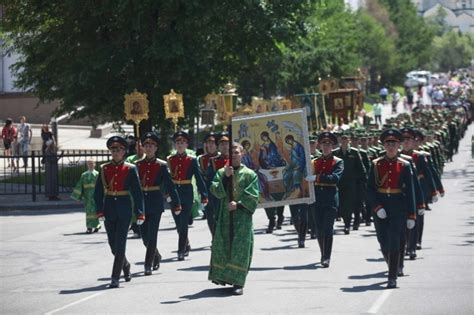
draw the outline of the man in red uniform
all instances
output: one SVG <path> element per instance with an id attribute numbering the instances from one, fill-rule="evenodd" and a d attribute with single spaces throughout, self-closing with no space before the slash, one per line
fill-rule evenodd
<path id="1" fill-rule="evenodd" d="M 160 265 L 161 256 L 157 248 L 157 236 L 162 213 L 164 212 L 164 201 L 163 194 L 169 195 L 170 205 L 173 212 L 178 215 L 181 210 L 180 201 L 175 187 L 170 176 L 167 165 L 159 162 L 155 155 L 158 147 L 159 139 L 153 132 L 147 132 L 142 136 L 141 140 L 146 157 L 136 163 L 143 192 L 147 219 L 140 227 L 142 240 L 146 248 L 145 262 L 144 266 L 145 270 L 145 275 L 152 275 L 152 270 L 157 270 Z"/>
<path id="2" fill-rule="evenodd" d="M 401 233 L 405 233 L 405 226 L 409 229 L 415 228 L 416 210 L 412 175 L 412 171 L 409 162 L 398 157 L 398 152 L 402 138 L 402 134 L 397 129 L 387 129 L 380 135 L 380 139 L 384 146 L 386 152 L 384 156 L 376 159 L 372 162 L 369 174 L 367 188 L 368 198 L 370 205 L 375 213 L 374 217 L 374 221 L 377 233 L 377 238 L 380 244 L 383 255 L 388 265 L 388 283 L 387 288 L 395 288 L 397 285 L 397 278 L 400 256 L 402 254 L 400 248 Z"/>
<path id="3" fill-rule="evenodd" d="M 217 135 L 213 132 L 209 132 L 204 138 L 204 145 L 206 149 L 206 153 L 199 156 L 197 159 L 199 167 L 207 188 L 209 188 L 212 182 L 212 177 L 210 180 L 207 176 L 207 172 L 211 157 L 212 158 L 218 156 L 217 145 Z M 214 235 L 216 224 L 214 216 L 214 209 L 210 201 L 205 208 L 205 214 L 209 229 L 212 235 Z"/>
<path id="4" fill-rule="evenodd" d="M 131 221 L 132 213 L 132 204 L 137 218 L 137 225 L 143 224 L 145 217 L 142 192 L 136 167 L 132 164 L 124 162 L 125 150 L 127 143 L 125 139 L 119 136 L 113 136 L 107 140 L 107 146 L 111 152 L 112 157 L 112 161 L 102 165 L 95 187 L 94 197 L 97 217 L 102 221 L 105 220 L 105 228 L 107 233 L 109 245 L 114 256 L 114 260 L 112 272 L 110 288 L 115 288 L 119 286 L 119 280 L 122 268 L 126 282 L 131 281 L 130 264 L 125 257 L 127 235 Z"/>
<path id="5" fill-rule="evenodd" d="M 186 152 L 190 139 L 189 135 L 186 132 L 180 131 L 174 134 L 173 138 L 177 152 L 167 158 L 167 161 L 173 183 L 175 184 L 181 203 L 182 210 L 180 214 L 172 212 L 176 224 L 179 237 L 178 244 L 178 260 L 183 261 L 184 257 L 189 255 L 190 247 L 188 237 L 188 224 L 194 199 L 193 192 L 192 178 L 194 175 L 198 189 L 201 196 L 201 203 L 206 205 L 208 201 L 207 189 L 198 166 L 196 158 L 189 156 Z"/>
<path id="6" fill-rule="evenodd" d="M 310 206 L 313 208 L 318 242 L 321 254 L 321 264 L 323 268 L 329 268 L 333 242 L 333 228 L 337 213 L 337 209 L 339 205 L 339 197 L 337 184 L 342 176 L 344 169 L 344 161 L 333 155 L 333 148 L 337 143 L 337 138 L 333 133 L 327 132 L 323 132 L 318 137 L 318 141 L 323 154 L 319 157 L 312 160 L 312 172 L 313 176 L 307 179 L 314 182 L 316 202 Z"/>

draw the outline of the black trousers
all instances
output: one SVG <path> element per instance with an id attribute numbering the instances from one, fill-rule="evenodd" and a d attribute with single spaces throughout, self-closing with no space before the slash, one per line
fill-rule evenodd
<path id="1" fill-rule="evenodd" d="M 306 234 L 308 225 L 308 205 L 306 204 L 297 204 L 295 205 L 290 205 L 290 210 L 293 223 L 298 233 L 298 237 L 299 241 L 304 241 L 305 239 Z"/>
<path id="2" fill-rule="evenodd" d="M 130 218 L 126 219 L 122 219 L 117 217 L 112 219 L 106 219 L 104 223 L 106 229 L 108 240 L 109 245 L 114 256 L 114 260 L 112 272 L 112 279 L 118 280 L 120 276 L 120 273 L 124 265 L 128 263 L 125 256 L 127 236 L 129 228 L 130 222 Z"/>
<path id="3" fill-rule="evenodd" d="M 140 227 L 141 235 L 143 243 L 146 248 L 145 263 L 145 267 L 151 267 L 154 258 L 157 251 L 157 243 L 158 233 L 162 212 L 155 211 L 157 212 L 146 212 L 146 219 L 144 223 Z"/>
<path id="4" fill-rule="evenodd" d="M 172 212 L 175 223 L 177 228 L 178 236 L 178 253 L 184 253 L 186 246 L 188 243 L 188 227 L 189 219 L 191 215 L 192 203 L 192 199 L 190 203 L 184 203 L 182 202 L 181 207 L 182 205 L 182 210 L 180 214 L 176 216 L 175 212 Z"/>

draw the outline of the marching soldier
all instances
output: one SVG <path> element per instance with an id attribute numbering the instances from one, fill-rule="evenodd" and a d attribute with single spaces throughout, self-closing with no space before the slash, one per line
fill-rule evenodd
<path id="1" fill-rule="evenodd" d="M 333 155 L 332 149 L 337 143 L 337 137 L 332 133 L 328 132 L 324 132 L 319 135 L 318 140 L 322 151 L 322 155 L 312 161 L 313 177 L 308 176 L 308 181 L 313 181 L 314 183 L 316 202 L 311 205 L 314 212 L 318 243 L 320 248 L 321 256 L 321 265 L 325 268 L 329 268 L 333 242 L 333 228 L 339 203 L 338 189 L 337 185 L 343 173 L 344 167 L 344 161 Z"/>
<path id="2" fill-rule="evenodd" d="M 206 187 L 209 189 L 212 182 L 212 178 L 208 178 L 207 175 L 208 168 L 211 158 L 218 156 L 217 145 L 217 136 L 214 132 L 210 132 L 204 136 L 204 145 L 207 152 L 197 157 L 198 164 L 203 178 L 206 183 Z M 210 201 L 205 208 L 205 214 L 207 222 L 211 235 L 214 235 L 215 228 L 216 224 L 214 214 L 214 209 Z"/>
<path id="3" fill-rule="evenodd" d="M 155 133 L 148 132 L 143 135 L 141 140 L 145 153 L 145 157 L 136 164 L 138 169 L 140 181 L 144 197 L 147 220 L 140 226 L 142 240 L 146 248 L 145 262 L 144 266 L 145 270 L 145 275 L 152 275 L 152 269 L 157 271 L 160 265 L 161 256 L 157 248 L 157 237 L 161 216 L 164 210 L 164 203 L 163 194 L 169 195 L 170 204 L 171 208 L 175 215 L 179 215 L 181 210 L 180 201 L 175 187 L 170 176 L 167 165 L 159 162 L 155 155 L 158 148 L 159 139 Z"/>
<path id="4" fill-rule="evenodd" d="M 110 288 L 117 288 L 119 285 L 119 277 L 123 268 L 124 277 L 127 282 L 131 280 L 130 268 L 130 264 L 127 260 L 125 254 L 127 235 L 131 221 L 132 213 L 132 205 L 137 218 L 137 224 L 141 225 L 145 219 L 143 200 L 139 179 L 136 167 L 132 164 L 124 162 L 124 159 L 127 143 L 125 139 L 119 136 L 113 136 L 107 140 L 107 146 L 111 152 L 112 157 L 112 161 L 101 166 L 100 174 L 95 187 L 94 199 L 96 206 L 96 212 L 99 220 L 104 220 L 108 241 L 114 257 Z"/>
<path id="5" fill-rule="evenodd" d="M 190 140 L 189 135 L 182 131 L 178 131 L 173 136 L 173 140 L 175 144 L 177 152 L 167 158 L 168 165 L 173 182 L 175 184 L 181 203 L 182 210 L 179 215 L 173 211 L 173 217 L 176 224 L 179 237 L 178 244 L 178 261 L 184 260 L 184 257 L 189 255 L 190 247 L 188 237 L 188 224 L 194 199 L 193 192 L 192 178 L 194 175 L 198 189 L 201 196 L 201 202 L 204 206 L 208 203 L 206 186 L 201 174 L 196 159 L 185 152 L 187 148 Z"/>
<path id="6" fill-rule="evenodd" d="M 405 232 L 405 222 L 408 229 L 412 229 L 415 226 L 416 212 L 411 168 L 408 162 L 398 157 L 398 151 L 402 137 L 401 133 L 397 130 L 393 129 L 383 131 L 380 137 L 386 151 L 385 155 L 374 160 L 369 173 L 367 189 L 368 197 L 370 205 L 375 213 L 374 217 L 374 221 L 377 233 L 377 238 L 380 244 L 383 255 L 388 265 L 388 283 L 387 288 L 395 288 L 397 284 L 398 269 L 401 252 L 400 247 L 401 233 Z"/>
<path id="7" fill-rule="evenodd" d="M 358 196 L 356 188 L 358 183 L 365 181 L 366 171 L 360 157 L 358 150 L 352 147 L 351 147 L 349 139 L 347 134 L 343 134 L 341 137 L 341 146 L 333 152 L 334 156 L 343 159 L 344 163 L 344 172 L 338 184 L 340 200 L 339 210 L 344 222 L 344 233 L 349 235 L 352 215 L 359 202 L 361 202 L 361 196 Z M 355 215 L 353 229 L 357 231 L 360 223 L 360 216 Z"/>

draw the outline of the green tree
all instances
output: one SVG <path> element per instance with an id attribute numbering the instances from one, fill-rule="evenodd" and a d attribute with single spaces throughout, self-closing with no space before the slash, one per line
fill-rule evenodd
<path id="1" fill-rule="evenodd" d="M 274 1 L 248 0 L 237 1 L 159 0 L 130 1 L 126 0 L 83 1 L 69 0 L 11 0 L 4 5 L 5 13 L 2 32 L 3 41 L 22 56 L 13 68 L 18 78 L 16 85 L 34 93 L 43 101 L 58 99 L 62 102 L 57 113 L 68 112 L 82 105 L 85 109 L 77 115 L 93 117 L 97 122 L 122 118 L 123 95 L 136 89 L 149 95 L 153 123 L 163 122 L 162 95 L 173 89 L 185 95 L 186 114 L 191 121 L 197 112 L 197 104 L 207 93 L 224 85 L 228 80 L 239 76 L 245 71 L 252 71 L 259 58 L 278 48 L 278 43 L 291 41 L 299 32 L 299 25 L 311 1 L 278 0 Z"/>
<path id="2" fill-rule="evenodd" d="M 300 37 L 297 41 L 289 45 L 280 45 L 284 55 L 281 60 L 278 84 L 280 93 L 290 95 L 296 93 L 300 93 L 317 85 L 320 78 L 326 78 L 327 76 L 338 77 L 355 73 L 361 62 L 357 49 L 358 45 L 357 22 L 355 14 L 349 11 L 342 0 L 322 0 L 317 2 L 305 24 L 305 35 Z"/>
<path id="3" fill-rule="evenodd" d="M 390 20 L 395 24 L 398 34 L 398 38 L 396 42 L 396 46 L 399 57 L 396 69 L 394 73 L 393 79 L 399 83 L 403 81 L 406 73 L 412 70 L 426 66 L 430 61 L 432 54 L 432 41 L 434 36 L 432 28 L 428 24 L 423 18 L 417 14 L 416 8 L 411 0 L 380 0 L 380 2 L 386 6 L 390 14 Z"/>
<path id="4" fill-rule="evenodd" d="M 470 33 L 464 34 L 455 31 L 451 31 L 441 36 L 435 37 L 433 46 L 434 46 L 433 52 L 434 52 L 433 62 L 432 66 L 433 70 L 445 72 L 455 70 L 461 68 L 468 67 L 474 58 L 474 35 Z"/>
<path id="5" fill-rule="evenodd" d="M 380 84 L 393 83 L 392 80 L 393 80 L 398 58 L 397 51 L 395 45 L 395 39 L 388 35 L 386 30 L 382 24 L 378 22 L 375 18 L 366 11 L 363 10 L 359 12 L 358 26 L 359 40 L 359 52 L 362 57 L 364 66 L 368 68 L 371 81 L 370 89 L 372 93 L 378 91 L 379 87 L 379 83 L 377 79 L 380 77 Z"/>

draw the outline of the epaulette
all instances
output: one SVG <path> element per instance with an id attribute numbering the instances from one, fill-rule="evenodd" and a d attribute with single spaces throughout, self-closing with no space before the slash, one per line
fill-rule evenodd
<path id="1" fill-rule="evenodd" d="M 361 148 L 357 149 L 360 151 L 358 152 L 367 153 L 367 150 Z"/>
<path id="2" fill-rule="evenodd" d="M 333 156 L 334 160 L 337 162 L 344 160 L 336 156 Z"/>
<path id="3" fill-rule="evenodd" d="M 128 167 L 128 168 L 132 168 L 136 166 L 135 165 L 131 163 L 128 162 L 124 162 L 124 165 Z"/>
<path id="4" fill-rule="evenodd" d="M 160 164 L 163 165 L 167 165 L 167 162 L 161 159 L 157 158 L 156 157 L 156 161 Z"/>
<path id="5" fill-rule="evenodd" d="M 375 165 L 381 160 L 385 157 L 382 156 L 377 158 L 372 161 L 374 165 Z"/>
<path id="6" fill-rule="evenodd" d="M 420 155 L 430 156 L 432 155 L 428 152 L 421 150 L 414 150 L 412 151 Z"/>
<path id="7" fill-rule="evenodd" d="M 400 158 L 401 158 L 408 161 L 412 161 L 413 159 L 411 156 L 403 154 L 400 154 Z"/>
<path id="8" fill-rule="evenodd" d="M 397 160 L 398 161 L 402 163 L 403 165 L 408 166 L 410 165 L 410 162 L 406 160 L 405 160 L 402 158 L 398 157 Z"/>

